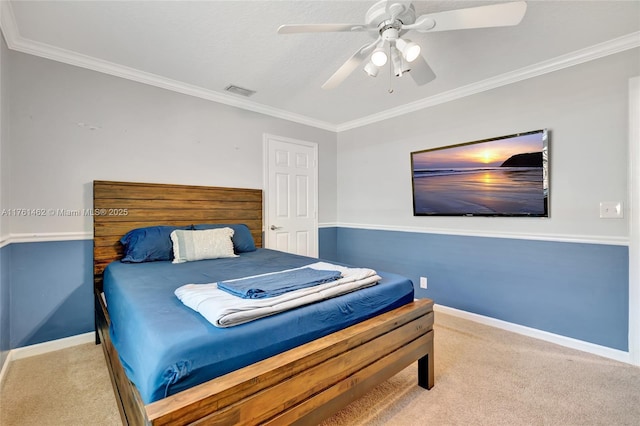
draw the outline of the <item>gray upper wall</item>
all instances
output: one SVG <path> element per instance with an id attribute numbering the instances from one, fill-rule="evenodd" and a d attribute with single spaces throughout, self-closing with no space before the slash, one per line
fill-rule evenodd
<path id="1" fill-rule="evenodd" d="M 628 209 L 628 176 L 629 164 L 628 107 L 629 79 L 640 74 L 640 48 L 627 51 L 384 121 L 338 133 L 338 223 L 344 224 L 475 235 L 513 235 L 517 237 L 604 242 L 627 244 L 629 235 L 629 210 L 625 211 L 625 219 L 599 219 L 599 205 L 600 201 L 622 201 Z M 413 217 L 410 161 L 410 152 L 534 130 L 542 128 L 550 129 L 550 218 L 422 217 Z"/>
<path id="2" fill-rule="evenodd" d="M 621 201 L 628 207 L 628 79 L 640 74 L 640 49 L 635 49 L 355 129 L 336 133 L 228 106 L 29 55 L 3 49 L 4 117 L 12 126 L 2 128 L 2 182 L 0 193 L 4 208 L 82 209 L 91 207 L 91 181 L 98 179 L 262 188 L 263 182 L 262 144 L 264 132 L 319 143 L 319 223 L 398 228 L 439 232 L 495 234 L 626 242 L 629 233 L 628 220 L 603 220 L 598 217 L 599 201 Z M 409 152 L 531 130 L 550 128 L 551 219 L 438 218 L 413 217 Z M 91 217 L 13 217 L 9 228 L 4 220 L 3 234 L 91 233 Z"/>
<path id="3" fill-rule="evenodd" d="M 8 113 L 9 109 L 7 89 L 8 87 L 8 56 L 9 52 L 3 36 L 0 36 L 0 209 L 7 205 L 9 174 L 8 157 L 5 153 L 7 147 L 8 133 Z M 0 242 L 7 237 L 8 231 L 6 230 L 8 225 L 9 217 L 4 215 L 0 215 Z"/>
<path id="4" fill-rule="evenodd" d="M 319 222 L 336 222 L 336 133 L 232 107 L 13 51 L 8 51 L 9 136 L 3 143 L 3 154 L 10 157 L 10 191 L 6 208 L 78 210 L 92 207 L 91 181 L 96 180 L 110 180 L 259 188 L 263 188 L 263 137 L 265 133 L 318 143 L 319 157 Z M 69 233 L 92 232 L 91 217 L 32 217 L 12 217 L 10 234 Z"/>
<path id="5" fill-rule="evenodd" d="M 7 82 L 7 60 L 8 50 L 3 37 L 0 36 L 0 213 L 5 206 L 5 197 L 7 196 L 8 174 L 7 159 L 5 153 L 6 139 L 8 123 L 8 109 L 6 92 Z M 10 328 L 11 324 L 10 315 L 9 264 L 8 249 L 0 249 L 0 367 L 1 369 L 7 359 L 10 347 Z M 0 248 L 5 244 L 7 220 L 7 216 L 0 214 Z"/>

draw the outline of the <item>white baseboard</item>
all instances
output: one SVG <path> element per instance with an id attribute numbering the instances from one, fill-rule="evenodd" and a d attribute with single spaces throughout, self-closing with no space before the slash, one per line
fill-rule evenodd
<path id="1" fill-rule="evenodd" d="M 2 384 L 4 383 L 4 379 L 8 372 L 11 361 L 12 360 L 11 351 L 8 351 L 8 353 L 6 359 L 5 359 L 1 369 L 0 370 L 0 389 L 2 389 Z"/>
<path id="2" fill-rule="evenodd" d="M 93 332 L 86 333 L 55 340 L 32 345 L 18 348 L 11 350 L 9 354 L 11 361 L 38 355 L 59 350 L 64 349 L 86 343 L 95 342 L 95 333 Z"/>
<path id="3" fill-rule="evenodd" d="M 437 312 L 440 312 L 475 322 L 501 329 L 567 347 L 629 364 L 633 364 L 629 353 L 622 351 L 571 338 L 524 326 L 481 315 L 472 313 L 449 307 L 435 304 L 433 309 Z"/>
<path id="4" fill-rule="evenodd" d="M 9 351 L 0 371 L 0 389 L 9 370 L 11 363 L 16 360 L 68 348 L 78 345 L 93 342 L 95 342 L 95 333 L 93 332 L 86 333 L 46 342 L 18 348 Z"/>

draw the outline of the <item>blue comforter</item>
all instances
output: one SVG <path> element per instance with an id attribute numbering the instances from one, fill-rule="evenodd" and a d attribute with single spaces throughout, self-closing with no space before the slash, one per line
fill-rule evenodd
<path id="1" fill-rule="evenodd" d="M 128 377 L 137 387 L 145 404 L 152 402 L 326 335 L 405 304 L 413 300 L 413 285 L 407 278 L 394 274 L 379 272 L 382 279 L 379 284 L 358 291 L 230 328 L 217 328 L 196 312 L 183 305 L 174 294 L 176 288 L 189 283 L 209 283 L 301 267 L 318 260 L 260 248 L 256 252 L 242 253 L 239 257 L 174 264 L 168 261 L 133 264 L 114 262 L 107 267 L 104 274 L 104 292 L 111 320 L 111 337 Z"/>

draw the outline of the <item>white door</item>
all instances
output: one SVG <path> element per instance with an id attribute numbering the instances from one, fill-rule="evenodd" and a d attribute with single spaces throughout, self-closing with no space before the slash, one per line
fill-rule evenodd
<path id="1" fill-rule="evenodd" d="M 265 247 L 291 253 L 314 257 L 318 257 L 317 192 L 317 144 L 313 143 L 270 135 L 264 135 L 265 153 Z"/>

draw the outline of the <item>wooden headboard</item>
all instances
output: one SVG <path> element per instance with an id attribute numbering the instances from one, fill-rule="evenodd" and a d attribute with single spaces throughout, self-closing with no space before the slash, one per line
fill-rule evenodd
<path id="1" fill-rule="evenodd" d="M 257 247 L 262 247 L 262 190 L 252 189 L 158 184 L 104 181 L 94 181 L 93 187 L 94 277 L 97 290 L 102 291 L 102 274 L 104 269 L 110 262 L 122 258 L 123 254 L 120 238 L 129 231 L 136 228 L 158 225 L 173 225 L 182 226 L 199 223 L 244 223 L 249 227 Z"/>

